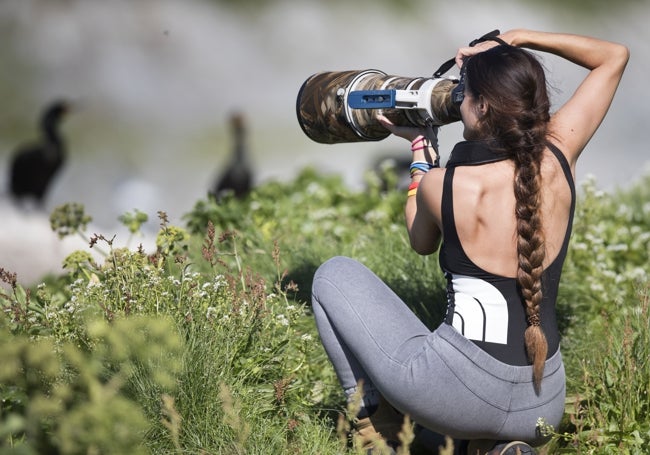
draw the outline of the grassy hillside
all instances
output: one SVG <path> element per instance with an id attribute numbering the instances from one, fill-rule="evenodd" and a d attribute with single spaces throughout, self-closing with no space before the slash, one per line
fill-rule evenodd
<path id="1" fill-rule="evenodd" d="M 51 216 L 53 228 L 62 235 L 88 235 L 89 249 L 105 251 L 103 261 L 95 261 L 89 250 L 75 252 L 65 260 L 65 276 L 46 277 L 40 286 L 25 290 L 10 269 L 0 271 L 8 290 L 0 292 L 0 454 L 121 454 L 354 453 L 345 437 L 344 402 L 333 371 L 318 340 L 309 304 L 311 277 L 321 261 L 339 253 L 359 259 L 381 276 L 433 328 L 444 312 L 444 286 L 435 255 L 422 258 L 409 249 L 402 218 L 404 195 L 401 191 L 382 192 L 377 175 L 367 175 L 367 188 L 361 192 L 348 191 L 339 179 L 306 170 L 291 183 L 265 183 L 244 201 L 228 199 L 220 203 L 200 199 L 185 218 L 185 226 L 172 226 L 160 211 L 156 252 L 138 248 L 113 248 L 112 233 L 85 233 L 89 215 L 73 203 L 60 207 Z M 615 194 L 600 193 L 591 181 L 581 189 L 570 254 L 566 263 L 558 307 L 563 337 L 562 349 L 570 379 L 565 420 L 561 428 L 545 428 L 554 436 L 545 453 L 650 453 L 650 337 L 648 307 L 650 233 L 650 177 L 629 189 Z M 135 233 L 147 217 L 136 210 L 121 219 Z"/>

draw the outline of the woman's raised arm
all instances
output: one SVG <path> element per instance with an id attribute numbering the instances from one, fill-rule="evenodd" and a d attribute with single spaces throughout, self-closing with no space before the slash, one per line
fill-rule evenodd
<path id="1" fill-rule="evenodd" d="M 554 54 L 585 68 L 590 71 L 566 103 L 559 108 L 552 117 L 549 130 L 557 144 L 565 154 L 573 167 L 584 148 L 600 125 L 610 106 L 629 58 L 629 50 L 623 45 L 590 37 L 571 34 L 542 32 L 517 29 L 499 35 L 503 40 L 512 45 Z"/>

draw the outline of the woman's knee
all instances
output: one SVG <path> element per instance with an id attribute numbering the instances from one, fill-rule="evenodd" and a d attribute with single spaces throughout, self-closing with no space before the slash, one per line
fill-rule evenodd
<path id="1" fill-rule="evenodd" d="M 358 262 L 348 257 L 342 256 L 334 256 L 323 263 L 319 266 L 314 275 L 314 284 L 320 278 L 334 279 L 335 280 L 340 276 L 350 276 L 352 270 L 360 266 Z"/>
<path id="2" fill-rule="evenodd" d="M 353 280 L 357 270 L 362 267 L 360 263 L 348 257 L 342 256 L 335 256 L 322 263 L 315 272 L 312 284 L 312 300 L 319 301 L 330 293 L 334 289 L 338 289 L 345 288 L 348 281 Z"/>

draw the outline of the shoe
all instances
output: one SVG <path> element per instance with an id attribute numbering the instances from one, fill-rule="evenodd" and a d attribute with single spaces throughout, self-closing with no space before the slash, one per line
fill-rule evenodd
<path id="1" fill-rule="evenodd" d="M 535 455 L 536 453 L 532 447 L 526 443 L 521 441 L 499 442 L 492 441 L 486 440 L 472 440 L 468 442 L 466 454 L 469 455 Z"/>
<path id="2" fill-rule="evenodd" d="M 404 421 L 404 416 L 396 410 L 386 401 L 382 397 L 376 411 L 371 416 L 362 418 L 356 418 L 352 423 L 352 438 L 354 446 L 366 450 L 366 453 L 374 455 L 381 454 L 396 454 L 395 450 L 400 444 L 399 433 L 401 432 Z"/>
<path id="3" fill-rule="evenodd" d="M 508 443 L 496 445 L 491 451 L 487 453 L 490 455 L 535 455 L 536 453 L 532 447 L 525 442 L 517 441 L 513 441 Z"/>

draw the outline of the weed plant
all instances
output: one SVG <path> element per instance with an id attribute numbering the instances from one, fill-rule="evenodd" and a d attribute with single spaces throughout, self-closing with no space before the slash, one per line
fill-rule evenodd
<path id="1" fill-rule="evenodd" d="M 332 454 L 357 453 L 346 436 L 347 414 L 338 382 L 318 338 L 310 308 L 311 277 L 320 263 L 334 255 L 349 255 L 365 263 L 383 279 L 433 328 L 444 313 L 444 283 L 435 255 L 423 258 L 410 250 L 403 223 L 404 193 L 396 190 L 383 191 L 378 176 L 368 173 L 365 191 L 348 191 L 339 179 L 306 170 L 292 182 L 262 184 L 247 199 L 199 200 L 185 218 L 185 227 L 170 225 L 164 212 L 158 212 L 159 229 L 154 252 L 141 247 L 116 248 L 111 233 L 87 235 L 85 231 L 90 218 L 78 204 L 66 204 L 52 212 L 52 228 L 61 235 L 82 235 L 90 249 L 73 253 L 64 260 L 64 275 L 45 277 L 42 284 L 26 290 L 11 271 L 0 268 L 0 278 L 6 285 L 0 295 L 0 453 L 25 454 L 183 454 Z M 650 177 L 628 190 L 602 194 L 591 180 L 581 189 L 570 253 L 565 266 L 558 307 L 563 337 L 563 353 L 569 377 L 565 420 L 559 429 L 540 423 L 552 438 L 541 453 L 628 454 L 650 453 L 650 333 L 648 309 L 648 268 L 650 247 L 650 184 Z M 149 219 L 139 211 L 119 218 L 134 235 Z M 413 433 L 406 431 L 402 453 L 418 453 Z M 396 176 L 389 170 L 381 177 L 395 188 Z M 439 453 L 453 453 L 450 441 Z"/>

